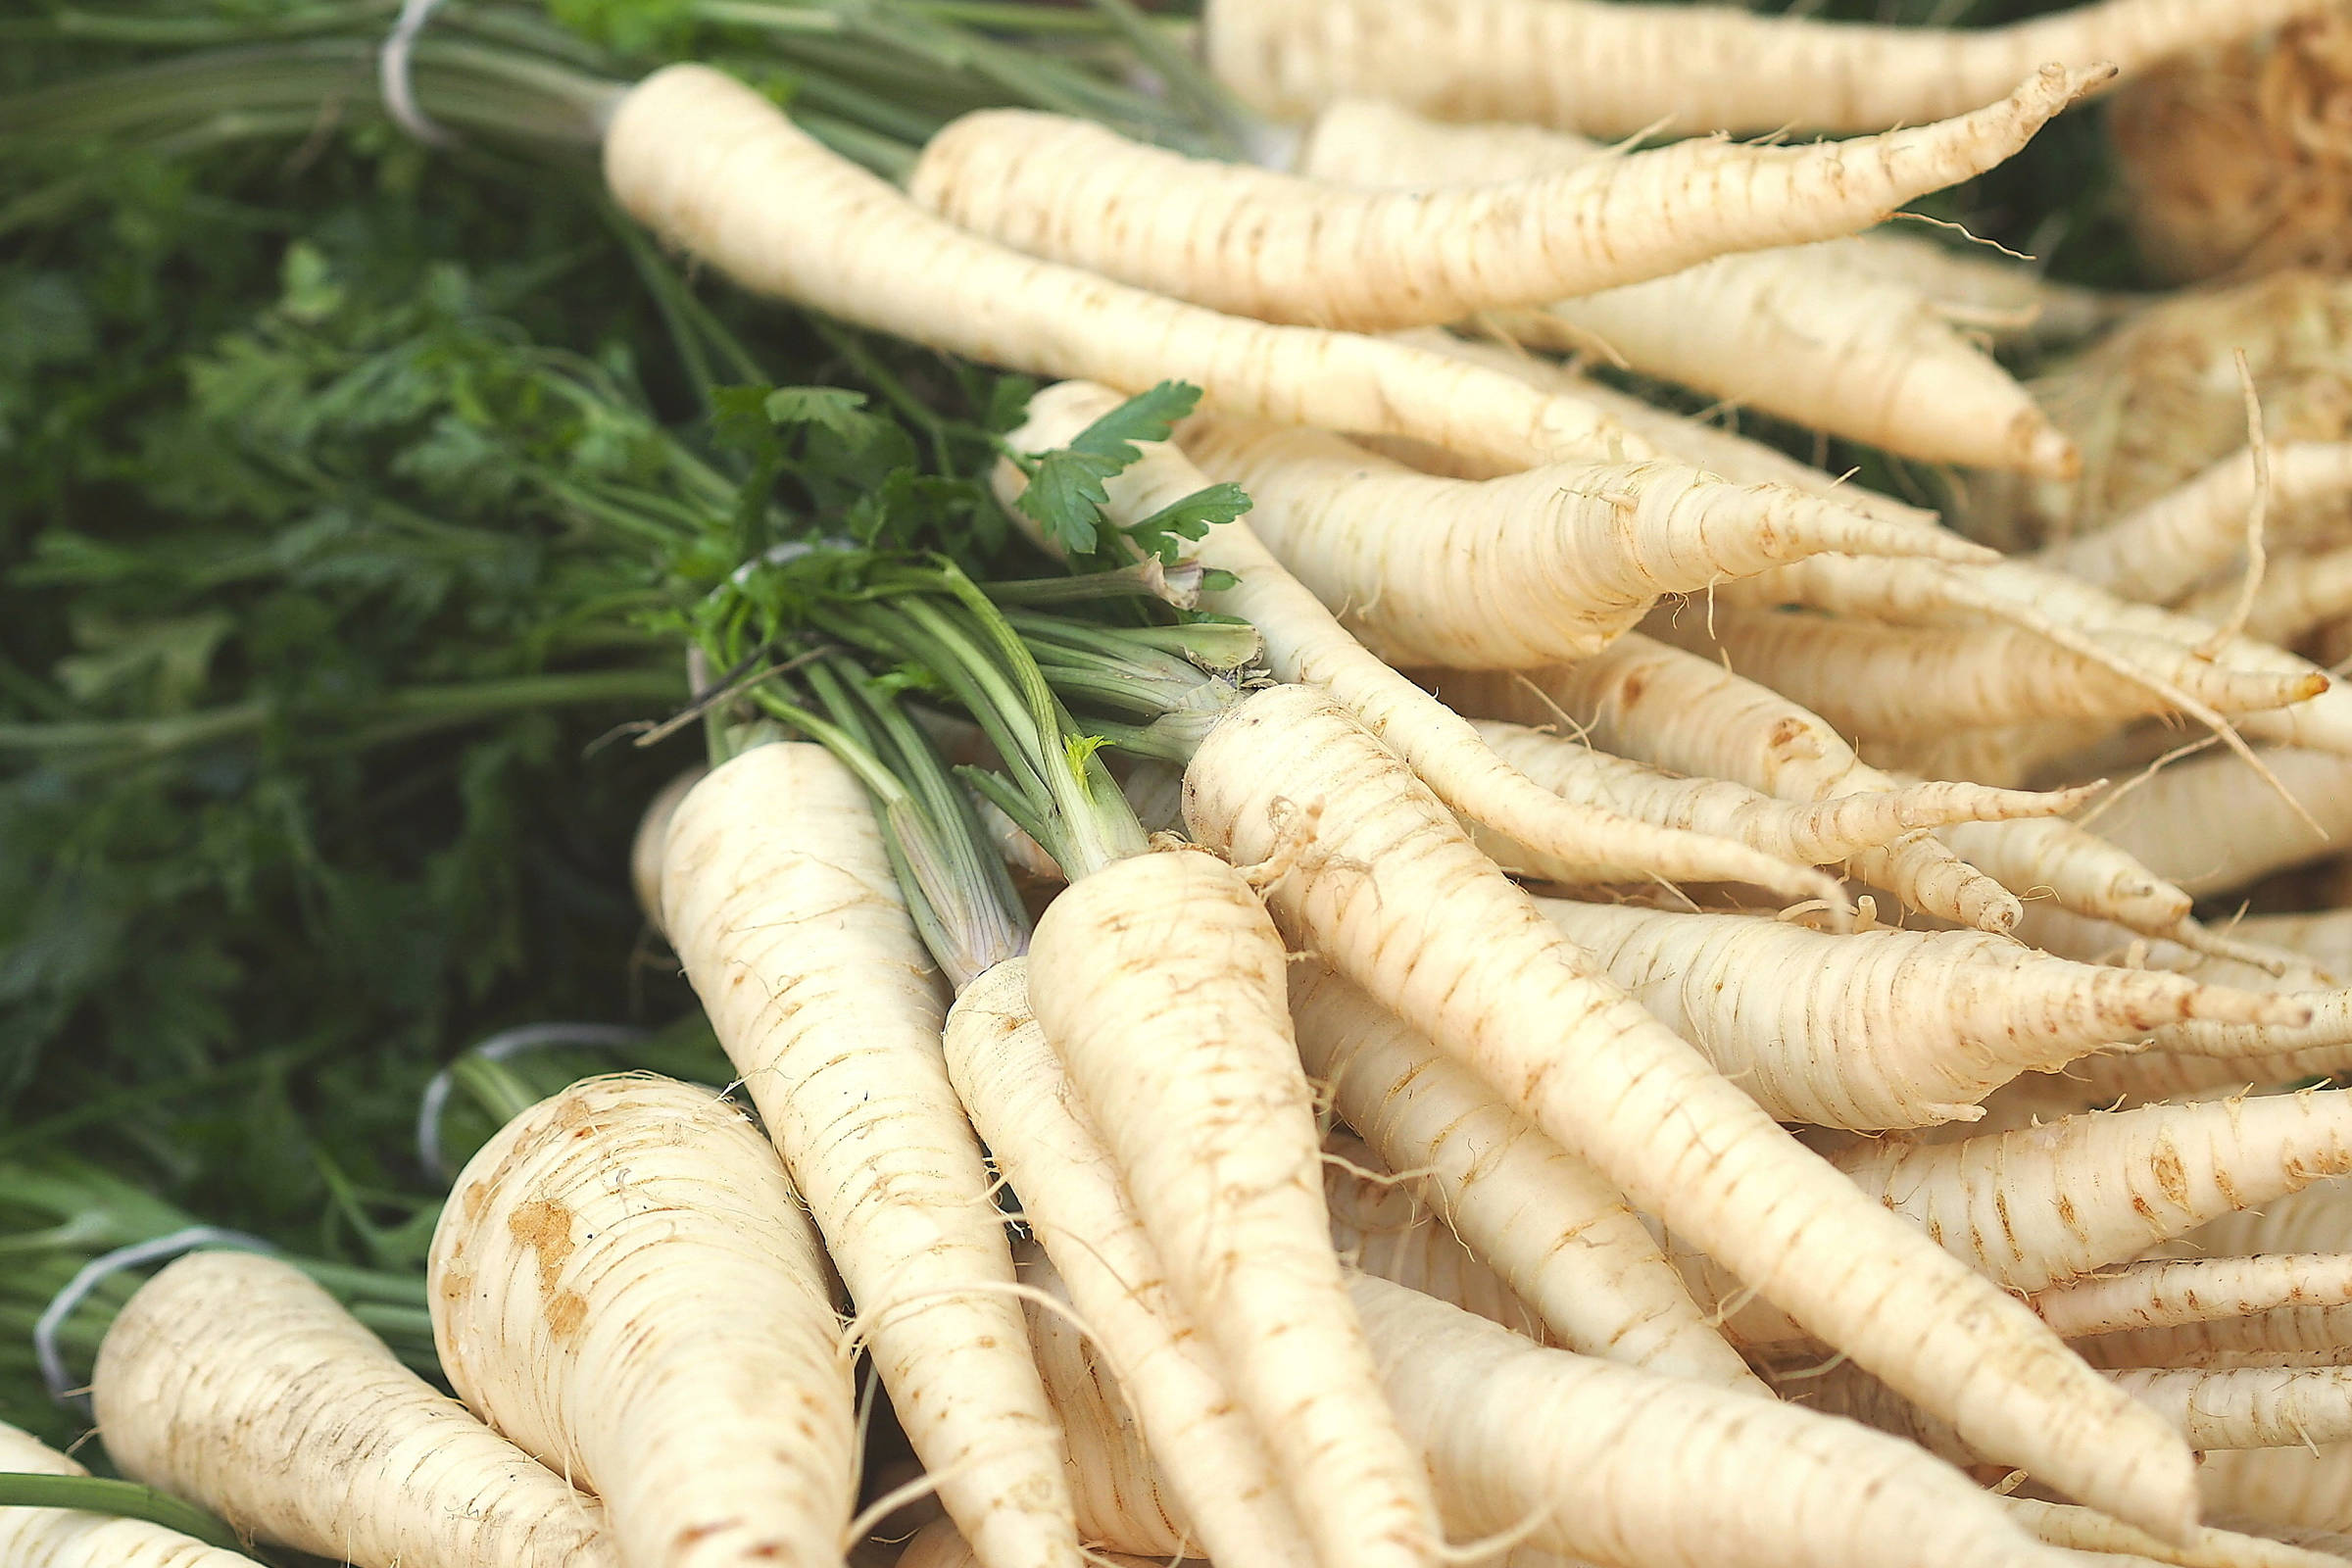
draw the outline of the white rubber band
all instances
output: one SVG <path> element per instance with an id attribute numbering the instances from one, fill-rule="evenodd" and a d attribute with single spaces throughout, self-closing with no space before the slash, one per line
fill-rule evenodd
<path id="1" fill-rule="evenodd" d="M 600 1049 L 620 1049 L 644 1040 L 649 1031 L 631 1025 L 551 1022 L 521 1026 L 493 1035 L 462 1054 L 496 1061 L 529 1051 L 568 1045 Z M 454 1061 L 435 1073 L 420 1097 L 415 1139 L 418 1164 L 429 1180 L 446 1181 L 452 1173 L 444 1166 L 439 1126 L 454 1085 Z"/>
<path id="2" fill-rule="evenodd" d="M 243 1233 L 201 1224 L 113 1250 L 90 1260 L 53 1296 L 36 1320 L 31 1336 L 38 1368 L 51 1398 L 62 1406 L 89 1411 L 89 1399 L 74 1393 L 74 1385 L 57 1339 L 74 1311 L 103 1280 L 115 1273 L 208 1247 L 271 1253 L 277 1250 L 266 1240 Z"/>
<path id="3" fill-rule="evenodd" d="M 387 111 L 398 125 L 417 141 L 436 147 L 454 146 L 458 139 L 450 130 L 423 113 L 415 96 L 411 70 L 413 45 L 441 0 L 404 0 L 397 18 L 378 54 L 379 90 Z"/>

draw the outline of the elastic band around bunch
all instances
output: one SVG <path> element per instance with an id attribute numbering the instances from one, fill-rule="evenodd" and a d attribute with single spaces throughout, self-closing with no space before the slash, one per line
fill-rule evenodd
<path id="1" fill-rule="evenodd" d="M 599 1049 L 621 1049 L 644 1040 L 649 1032 L 636 1026 L 589 1023 L 552 1022 L 520 1026 L 495 1034 L 462 1054 L 496 1061 L 530 1051 L 569 1045 Z M 419 1101 L 415 1140 L 418 1165 L 429 1180 L 445 1180 L 450 1174 L 443 1162 L 440 1134 L 441 1120 L 454 1086 L 455 1061 L 442 1067 L 428 1083 Z"/>
<path id="2" fill-rule="evenodd" d="M 412 73 L 412 55 L 416 41 L 441 0 L 404 0 L 398 16 L 378 54 L 379 90 L 388 113 L 397 124 L 413 138 L 427 145 L 445 148 L 457 144 L 457 135 L 423 113 L 415 96 Z"/>
<path id="3" fill-rule="evenodd" d="M 36 1321 L 31 1336 L 38 1368 L 51 1398 L 62 1406 L 89 1413 L 88 1397 L 76 1395 L 58 1338 L 74 1309 L 108 1277 L 122 1271 L 206 1248 L 219 1248 L 268 1253 L 277 1250 L 271 1243 L 250 1234 L 200 1224 L 111 1250 L 90 1260 L 51 1298 Z"/>

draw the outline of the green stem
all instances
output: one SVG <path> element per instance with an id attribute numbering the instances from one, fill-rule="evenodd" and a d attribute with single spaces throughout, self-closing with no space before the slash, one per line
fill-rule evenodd
<path id="1" fill-rule="evenodd" d="M 171 1494 L 137 1483 L 96 1477 L 0 1472 L 0 1506 L 60 1508 L 143 1520 L 199 1540 L 220 1549 L 242 1554 L 244 1548 L 233 1531 L 216 1517 Z"/>

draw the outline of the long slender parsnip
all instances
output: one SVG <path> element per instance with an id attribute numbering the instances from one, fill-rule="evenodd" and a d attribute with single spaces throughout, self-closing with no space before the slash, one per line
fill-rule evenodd
<path id="1" fill-rule="evenodd" d="M 708 67 L 678 64 L 655 73 L 622 99 L 606 132 L 605 174 L 614 200 L 652 230 L 747 288 L 985 363 L 1039 374 L 1089 379 L 1134 392 L 1170 378 L 1202 386 L 1210 406 L 1230 413 L 1332 429 L 1407 436 L 1519 468 L 1556 461 L 1619 461 L 1649 456 L 1648 448 L 1586 401 L 1395 342 L 1233 318 L 1016 253 L 927 215 L 890 185 L 807 136 L 761 94 Z"/>
<path id="2" fill-rule="evenodd" d="M 254 1568 L 253 1559 L 148 1521 L 60 1508 L 0 1505 L 0 1558 L 15 1568 Z M 83 1466 L 15 1427 L 0 1422 L 0 1472 L 75 1477 L 89 1474 Z"/>
<path id="3" fill-rule="evenodd" d="M 735 1564 L 840 1565 L 856 1493 L 854 1395 L 821 1243 L 774 1152 L 743 1112 L 705 1089 L 648 1075 L 586 1079 L 512 1120 L 461 1171 L 434 1234 L 427 1274 L 436 1348 L 453 1387 L 470 1407 L 551 1467 L 592 1488 L 606 1500 L 616 1544 L 629 1568 L 731 1568 Z"/>
<path id="4" fill-rule="evenodd" d="M 2193 1105 L 2161 1105 L 2075 1116 L 2039 1127 L 1947 1144 L 1922 1144 L 1895 1134 L 1844 1152 L 1834 1159 L 1863 1190 L 1925 1227 L 1929 1235 L 2007 1287 L 2028 1292 L 2133 1258 L 2223 1214 L 2295 1192 L 2324 1176 L 2352 1171 L 2352 1094 L 2316 1092 Z"/>
<path id="5" fill-rule="evenodd" d="M 2203 986 L 2183 976 L 2073 963 L 1984 933 L 1883 930 L 1836 935 L 1740 915 L 1670 912 L 1544 899 L 1537 906 L 1644 1008 L 1702 1051 L 1718 1069 L 1781 1120 L 1865 1130 L 1977 1119 L 1979 1100 L 2022 1072 L 2053 1069 L 2082 1054 L 2182 1017 L 2251 1018 L 2300 1012 L 2287 999 Z"/>
<path id="6" fill-rule="evenodd" d="M 1393 1170 L 1413 1173 L 1411 1185 L 1544 1321 L 1566 1348 L 1664 1373 L 1756 1391 L 1753 1375 L 1708 1324 L 1650 1234 L 1616 1192 L 1588 1166 L 1498 1100 L 1492 1089 L 1345 979 L 1311 958 L 1299 958 L 1291 970 L 1291 1008 L 1301 1057 L 1310 1073 L 1330 1085 L 1335 1108 Z"/>
<path id="7" fill-rule="evenodd" d="M 1240 484 L 1253 500 L 1250 525 L 1266 547 L 1368 647 L 1392 662 L 1509 669 L 1589 657 L 1638 622 L 1661 595 L 1689 593 L 1820 551 L 1979 560 L 1984 553 L 1962 539 L 1857 513 L 1838 503 L 1783 487 L 1726 485 L 1679 465 L 1549 466 L 1480 482 L 1426 475 L 1326 432 L 1209 416 L 1187 421 L 1178 441 L 1204 473 Z"/>
<path id="8" fill-rule="evenodd" d="M 1219 1349 L 1235 1397 L 1257 1423 L 1302 1525 L 1322 1560 L 1377 1568 L 1432 1565 L 1444 1542 L 1426 1476 L 1386 1408 L 1330 1243 L 1311 1096 L 1297 1054 L 1286 1002 L 1284 945 L 1250 883 L 1216 857 L 1191 848 L 1127 858 L 1082 877 L 1049 906 L 1033 938 L 1028 973 L 1031 1007 L 1126 1179 L 1126 1187 L 1177 1298 Z"/>
<path id="9" fill-rule="evenodd" d="M 1014 248 L 1241 317 L 1362 330 L 1439 323 L 1493 309 L 1535 305 L 1677 271 L 1718 255 L 1832 238 L 1875 224 L 1909 200 L 1977 175 L 2013 156 L 2049 118 L 2113 74 L 2085 60 L 2077 70 L 2038 63 L 2015 74 L 2008 96 L 1943 122 L 1850 141 L 1782 146 L 1696 139 L 1613 159 L 1475 184 L 1382 192 L 1178 154 L 1129 140 L 1095 122 L 1024 110 L 979 110 L 951 122 L 928 142 L 908 181 L 914 201 L 958 224 Z"/>
<path id="10" fill-rule="evenodd" d="M 1898 790 L 1901 782 L 1865 764 L 1828 723 L 1778 694 L 1699 658 L 1630 632 L 1588 661 L 1528 671 L 1420 671 L 1417 676 L 1462 712 L 1536 726 L 1570 721 L 1598 748 L 1679 773 L 1729 779 L 1782 799 L 1815 803 L 1847 794 Z M 2023 914 L 2018 899 L 1924 831 L 1848 858 L 1851 872 L 1890 891 L 1921 911 L 1982 929 L 2006 930 Z M 1953 783 L 1951 790 L 1964 794 L 1985 787 Z"/>
<path id="11" fill-rule="evenodd" d="M 2048 471 L 2070 464 L 2073 450 L 2026 389 L 1982 349 L 1962 335 L 1919 284 L 1872 267 L 1893 240 L 1850 240 L 1723 255 L 1656 278 L 1484 318 L 1481 323 L 1528 346 L 1592 353 L 1739 404 L 1924 460 Z M 1303 173 L 1344 184 L 1384 188 L 1483 183 L 1613 160 L 1614 149 L 1574 135 L 1518 124 L 1454 125 L 1425 120 L 1393 103 L 1347 99 L 1321 112 L 1309 127 L 1298 164 Z M 2026 289 L 2004 275 L 2010 322 L 2032 318 L 2031 276 Z"/>
<path id="12" fill-rule="evenodd" d="M 1096 1338 L 1194 1534 L 1190 1544 L 1221 1560 L 1307 1568 L 1314 1560 L 1287 1497 L 1272 1482 L 1273 1467 L 1264 1440 L 1235 1404 L 1221 1365 L 1172 1291 L 1108 1152 L 1077 1103 L 1075 1088 L 1029 1011 L 1027 959 L 1018 957 L 996 964 L 964 989 L 950 1013 L 945 1038 L 947 1065 L 959 1097 L 1021 1202 L 1023 1218 L 1053 1258 L 1073 1309 Z M 1097 1456 L 1076 1446 L 1069 1452 L 1082 1533 L 1100 1537 L 1100 1518 L 1119 1489 L 1103 1485 Z M 1045 1319 L 1032 1317 L 1033 1338 Z"/>
<path id="13" fill-rule="evenodd" d="M 1678 831 L 1567 801 L 1528 779 L 1489 750 L 1468 721 L 1370 654 L 1265 548 L 1244 520 L 1216 525 L 1195 548 L 1202 564 L 1234 574 L 1235 586 L 1206 596 L 1206 607 L 1246 620 L 1258 628 L 1275 677 L 1326 689 L 1401 757 L 1454 809 L 1543 856 L 1548 872 L 1607 876 L 1612 869 L 1688 881 L 1747 881 L 1802 898 L 1842 896 L 1816 874 L 1739 844 Z M 1173 443 L 1155 443 L 1106 487 L 1112 520 L 1130 525 L 1210 482 Z M 1018 450 L 1048 450 L 1064 444 L 1122 400 L 1106 388 L 1073 380 L 1046 388 L 1032 398 L 1027 421 L 1008 438 Z M 1027 481 L 1008 464 L 996 472 L 997 492 L 1010 502 Z"/>
<path id="14" fill-rule="evenodd" d="M 2052 60 L 2116 62 L 2128 75 L 2169 55 L 2242 37 L 2313 9 L 2301 0 L 2270 0 L 2234 8 L 2209 0 L 2104 0 L 2004 26 L 1962 29 L 1859 24 L 1759 15 L 1729 7 L 1687 8 L 1594 0 L 1213 0 L 1205 24 L 1207 56 L 1219 78 L 1262 114 L 1298 120 L 1341 96 L 1385 97 L 1445 120 L 1527 121 L 1617 138 L 1668 124 L 1677 131 L 1869 130 L 1937 119 L 1994 101 L 2027 72 Z"/>
<path id="15" fill-rule="evenodd" d="M 665 835 L 662 923 L 864 1318 L 876 1366 L 918 1456 L 942 1478 L 941 1498 L 992 1568 L 1074 1564 L 1077 1549 L 1056 1432 L 1024 1347 L 1008 1245 L 993 1203 L 979 1143 L 956 1099 L 942 1056 L 943 999 L 928 957 L 908 917 L 870 805 L 856 777 L 818 745 L 796 743 L 755 747 L 711 773 L 681 804 Z"/>
<path id="16" fill-rule="evenodd" d="M 2034 1307 L 2055 1331 L 2070 1338 L 2182 1325 L 2298 1305 L 2352 1306 L 2352 1253 L 2266 1253 L 2261 1255 L 2147 1259 L 2045 1289 L 2034 1295 Z M 2209 1246 L 2209 1233 L 2234 1218 L 2261 1218 L 2277 1211 L 2282 1200 L 2273 1200 L 2260 1212 L 2240 1210 L 2192 1233 L 2192 1244 Z M 2322 1183 L 2303 1191 L 2312 1194 L 2330 1184 Z"/>
<path id="17" fill-rule="evenodd" d="M 2193 1527 L 2186 1452 L 2159 1421 L 2082 1368 L 2030 1313 L 1806 1152 L 1699 1055 L 1610 985 L 1462 835 L 1406 767 L 1327 698 L 1300 687 L 1276 687 L 1249 697 L 1206 737 L 1187 771 L 1186 821 L 1200 840 L 1246 863 L 1271 863 L 1270 904 L 1291 937 L 1473 1068 L 1519 1109 L 1622 1190 L 1634 1203 L 1690 1236 L 1806 1326 L 1954 1420 L 1975 1441 L 2098 1505 L 2175 1537 Z"/>
<path id="18" fill-rule="evenodd" d="M 249 1252 L 192 1253 L 162 1270 L 129 1299 L 103 1341 L 93 1380 L 95 1408 L 109 1454 L 124 1475 L 191 1498 L 262 1540 L 370 1568 L 614 1568 L 621 1560 L 606 1528 L 604 1507 L 404 1366 L 387 1347 L 308 1277 L 288 1264 Z"/>

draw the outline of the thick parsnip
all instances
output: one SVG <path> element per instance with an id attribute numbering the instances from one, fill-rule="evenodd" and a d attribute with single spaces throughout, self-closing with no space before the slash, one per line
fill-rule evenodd
<path id="1" fill-rule="evenodd" d="M 387 1347 L 308 1277 L 287 1263 L 248 1252 L 194 1253 L 166 1267 L 129 1299 L 102 1343 L 92 1383 L 95 1410 L 109 1455 L 125 1475 L 190 1498 L 263 1540 L 369 1568 L 612 1568 L 622 1561 L 605 1528 L 605 1507 L 404 1366 Z"/>
<path id="2" fill-rule="evenodd" d="M 255 1568 L 252 1559 L 148 1521 L 55 1507 L 0 1506 L 0 1558 L 15 1568 Z M 0 1423 L 0 1472 L 75 1477 L 89 1474 L 83 1466 L 15 1427 Z"/>
<path id="3" fill-rule="evenodd" d="M 631 1568 L 841 1564 L 856 1492 L 853 1389 L 822 1246 L 773 1151 L 744 1113 L 706 1090 L 657 1077 L 586 1079 L 512 1120 L 461 1171 L 433 1237 L 427 1271 L 436 1348 L 453 1387 L 467 1405 L 544 1462 L 604 1497 L 622 1561 Z"/>

